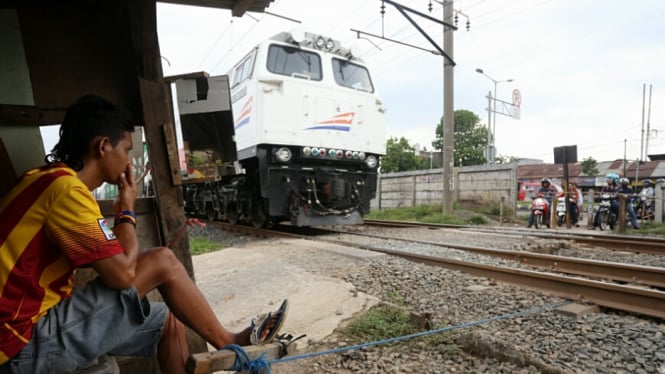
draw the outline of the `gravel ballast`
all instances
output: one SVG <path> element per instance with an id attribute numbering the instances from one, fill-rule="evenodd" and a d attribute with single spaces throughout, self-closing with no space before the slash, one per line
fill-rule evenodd
<path id="1" fill-rule="evenodd" d="M 283 254 L 304 271 L 340 279 L 352 284 L 357 292 L 367 293 L 385 301 L 391 301 L 398 297 L 404 307 L 413 312 L 432 312 L 434 327 L 465 325 L 452 333 L 454 344 L 434 346 L 419 342 L 418 338 L 405 342 L 337 353 L 272 366 L 272 373 L 585 373 L 665 373 L 665 326 L 661 320 L 608 310 L 574 317 L 559 313 L 555 310 L 543 310 L 531 315 L 511 316 L 518 312 L 560 303 L 564 300 L 543 293 L 453 271 L 414 263 L 388 256 L 360 259 L 322 250 L 304 250 L 294 255 L 285 250 Z M 461 244 L 524 250 L 531 239 L 517 236 L 501 239 L 487 235 L 446 234 L 441 230 L 391 229 L 388 235 L 424 240 L 444 240 L 438 236 L 454 237 Z M 661 267 L 663 260 L 654 256 L 619 254 L 609 251 L 586 251 L 582 254 L 564 245 L 557 245 L 559 254 L 573 255 L 617 261 L 624 257 L 640 263 Z M 334 333 L 322 340 L 299 343 L 299 353 L 320 352 L 353 344 Z M 197 235 L 222 244 L 240 245 L 246 240 L 209 226 L 197 232 L 190 231 L 190 235 Z M 427 253 L 441 250 L 418 244 L 394 242 L 395 249 Z M 371 242 L 372 238 L 362 238 L 339 234 L 339 239 Z M 270 247 L 280 246 L 280 240 L 271 239 Z M 506 318 L 473 324 L 501 316 Z"/>

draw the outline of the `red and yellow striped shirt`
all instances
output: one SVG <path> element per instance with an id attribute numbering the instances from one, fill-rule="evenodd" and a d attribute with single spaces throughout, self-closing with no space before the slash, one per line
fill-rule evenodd
<path id="1" fill-rule="evenodd" d="M 123 252 L 122 248 L 104 220 L 99 207 L 88 188 L 77 176 L 76 172 L 62 163 L 31 170 L 25 173 L 14 188 L 0 199 L 0 365 L 22 350 L 32 337 L 34 325 L 52 307 L 71 295 L 74 269 Z"/>

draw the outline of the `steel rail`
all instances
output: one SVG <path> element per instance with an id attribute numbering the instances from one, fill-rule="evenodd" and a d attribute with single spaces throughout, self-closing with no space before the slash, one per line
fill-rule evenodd
<path id="1" fill-rule="evenodd" d="M 614 250 L 661 255 L 665 255 L 665 239 L 647 237 L 607 235 L 573 233 L 543 232 L 532 230 L 520 230 L 519 233 L 528 233 L 529 236 L 533 236 L 569 240 L 582 244 Z M 396 221 L 387 221 L 365 220 L 365 224 L 387 227 L 421 227 L 434 228 L 457 229 L 463 230 L 470 229 L 476 231 L 490 232 L 499 234 L 502 229 L 490 228 L 483 229 L 471 226 L 440 224 L 410 222 Z"/>
<path id="2" fill-rule="evenodd" d="M 421 263 L 432 266 L 437 266 L 499 281 L 513 284 L 547 292 L 566 299 L 582 302 L 591 302 L 601 306 L 659 318 L 665 318 L 665 292 L 631 286 L 611 284 L 598 281 L 575 278 L 553 274 L 482 264 L 473 263 L 427 255 L 417 254 L 335 240 L 323 240 L 319 238 L 317 240 L 357 247 L 403 258 L 413 262 Z"/>
<path id="3" fill-rule="evenodd" d="M 550 293 L 556 296 L 581 302 L 590 302 L 605 307 L 660 318 L 665 318 L 665 292 L 626 285 L 620 285 L 547 273 L 475 263 L 420 254 L 416 254 L 382 248 L 345 241 L 319 238 L 313 239 L 309 236 L 293 233 L 286 233 L 274 230 L 257 230 L 251 227 L 222 224 L 222 228 L 237 232 L 252 233 L 259 231 L 264 231 L 260 236 L 265 237 L 271 236 L 301 238 L 326 242 L 358 248 L 403 258 L 410 261 L 467 273 L 476 276 L 489 278 L 508 283 Z"/>
<path id="4" fill-rule="evenodd" d="M 371 237 L 375 238 L 405 241 L 411 243 L 415 243 L 462 250 L 515 261 L 528 266 L 542 268 L 556 272 L 624 282 L 657 287 L 665 289 L 665 268 L 627 264 L 545 254 L 522 251 L 506 250 L 457 244 L 389 237 L 373 234 L 349 232 L 343 232 L 346 234 Z"/>

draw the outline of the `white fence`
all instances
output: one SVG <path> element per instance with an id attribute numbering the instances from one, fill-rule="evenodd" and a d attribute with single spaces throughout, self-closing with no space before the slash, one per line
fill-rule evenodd
<path id="1" fill-rule="evenodd" d="M 505 206 L 516 212 L 517 190 L 518 186 L 517 177 L 517 164 L 506 164 L 460 167 L 454 169 L 454 181 L 453 192 L 455 196 L 454 200 L 498 203 L 503 199 Z M 443 178 L 442 169 L 426 170 L 381 174 L 376 199 L 372 200 L 371 208 L 376 209 L 438 204 L 443 204 Z"/>

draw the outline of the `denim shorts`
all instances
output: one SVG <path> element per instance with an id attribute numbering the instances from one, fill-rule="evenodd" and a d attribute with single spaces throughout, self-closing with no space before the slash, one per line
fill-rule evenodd
<path id="1" fill-rule="evenodd" d="M 140 299 L 135 288 L 120 290 L 109 288 L 98 278 L 81 288 L 74 291 L 72 296 L 49 310 L 47 314 L 38 321 L 30 343 L 18 354 L 0 368 L 0 373 L 53 373 L 70 372 L 105 354 L 129 356 L 151 356 L 156 352 L 166 320 L 168 309 L 164 303 L 150 302 L 145 298 Z"/>

